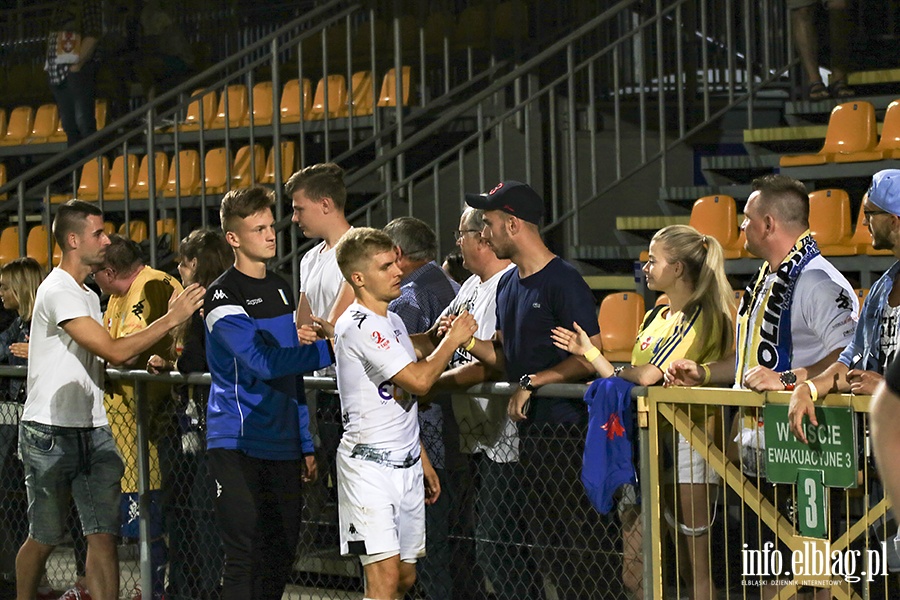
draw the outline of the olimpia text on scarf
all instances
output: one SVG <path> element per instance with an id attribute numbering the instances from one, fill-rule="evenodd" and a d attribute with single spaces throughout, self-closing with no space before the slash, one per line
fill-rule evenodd
<path id="1" fill-rule="evenodd" d="M 806 264 L 821 253 L 809 230 L 801 235 L 775 273 L 775 279 L 762 298 L 764 283 L 770 271 L 768 262 L 764 262 L 760 268 L 756 278 L 746 289 L 743 295 L 738 313 L 736 327 L 736 383 L 740 384 L 746 371 L 758 364 L 778 372 L 791 369 L 792 348 L 791 331 L 791 305 L 795 283 Z M 757 316 L 754 331 L 749 331 L 751 313 L 758 304 L 761 312 Z"/>

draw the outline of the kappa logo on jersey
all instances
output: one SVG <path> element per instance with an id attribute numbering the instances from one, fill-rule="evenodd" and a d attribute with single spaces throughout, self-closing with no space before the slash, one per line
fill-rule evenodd
<path id="1" fill-rule="evenodd" d="M 390 344 L 389 340 L 382 335 L 379 331 L 373 331 L 371 335 L 376 344 L 380 349 L 385 350 L 390 349 Z"/>
<path id="2" fill-rule="evenodd" d="M 225 294 L 224 290 L 220 289 L 217 289 L 214 293 L 212 297 L 213 302 L 214 301 L 227 299 L 227 295 Z"/>
<path id="3" fill-rule="evenodd" d="M 144 304 L 145 300 L 143 299 L 133 305 L 131 312 L 137 317 L 139 317 L 143 314 L 144 310 Z"/>
<path id="4" fill-rule="evenodd" d="M 652 341 L 652 337 L 648 336 L 646 339 L 641 342 L 640 348 L 642 351 L 647 349 L 650 345 Z"/>
<path id="5" fill-rule="evenodd" d="M 361 329 L 362 323 L 366 320 L 367 316 L 366 314 L 360 311 L 353 311 L 351 318 L 356 322 L 359 329 Z"/>

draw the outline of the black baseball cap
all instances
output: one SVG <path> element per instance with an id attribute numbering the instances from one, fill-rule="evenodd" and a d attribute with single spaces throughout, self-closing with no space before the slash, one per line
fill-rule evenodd
<path id="1" fill-rule="evenodd" d="M 528 184 L 512 180 L 507 180 L 498 184 L 487 193 L 479 194 L 466 194 L 465 199 L 467 204 L 473 208 L 485 210 L 500 210 L 534 224 L 539 225 L 544 215 L 544 201 Z"/>

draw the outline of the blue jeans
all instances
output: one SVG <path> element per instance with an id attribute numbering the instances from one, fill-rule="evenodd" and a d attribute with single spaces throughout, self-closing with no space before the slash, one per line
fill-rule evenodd
<path id="1" fill-rule="evenodd" d="M 29 536 L 41 544 L 55 546 L 62 542 L 66 532 L 66 520 L 70 507 L 70 499 L 74 499 L 79 515 L 84 536 L 100 533 L 115 535 L 119 534 L 119 508 L 120 484 L 124 471 L 124 464 L 119 454 L 109 426 L 86 429 L 60 427 L 31 422 L 22 422 L 19 431 L 19 442 L 25 470 L 25 478 L 28 500 Z"/>

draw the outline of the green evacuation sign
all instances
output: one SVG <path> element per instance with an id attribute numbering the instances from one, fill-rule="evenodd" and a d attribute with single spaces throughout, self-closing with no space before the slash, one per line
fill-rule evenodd
<path id="1" fill-rule="evenodd" d="M 828 487 L 849 488 L 857 486 L 857 446 L 855 417 L 851 408 L 833 407 L 816 407 L 817 426 L 812 426 L 805 417 L 804 424 L 808 445 L 796 439 L 790 428 L 788 417 L 788 405 L 768 405 L 763 408 L 764 436 L 766 447 L 766 478 L 773 483 L 797 483 L 800 469 L 823 471 L 823 484 Z"/>

